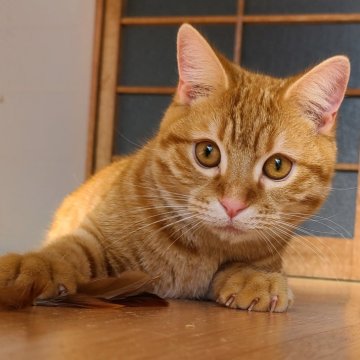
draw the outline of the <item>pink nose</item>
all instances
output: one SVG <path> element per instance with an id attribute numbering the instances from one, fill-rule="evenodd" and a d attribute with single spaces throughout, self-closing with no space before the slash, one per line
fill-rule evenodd
<path id="1" fill-rule="evenodd" d="M 220 203 L 223 207 L 230 218 L 232 218 L 248 207 L 248 205 L 241 201 L 236 199 L 228 198 L 223 198 L 219 200 Z"/>

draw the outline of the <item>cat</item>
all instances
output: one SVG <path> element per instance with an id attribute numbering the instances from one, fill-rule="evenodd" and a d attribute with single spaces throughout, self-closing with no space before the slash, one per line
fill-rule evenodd
<path id="1" fill-rule="evenodd" d="M 176 93 L 162 120 L 158 134 L 135 153 L 122 158 L 100 171 L 65 199 L 56 213 L 43 246 L 37 251 L 24 254 L 8 254 L 0 257 L 0 286 L 38 284 L 44 288 L 40 298 L 51 297 L 63 292 L 75 293 L 79 284 L 97 278 L 115 276 L 128 269 L 144 271 L 157 279 L 154 284 L 154 293 L 167 298 L 209 299 L 228 307 L 248 310 L 285 312 L 294 300 L 282 267 L 282 256 L 296 226 L 319 209 L 327 195 L 333 174 L 336 157 L 335 120 L 349 80 L 350 64 L 346 56 L 333 56 L 300 75 L 282 79 L 251 72 L 232 63 L 211 47 L 201 34 L 189 24 L 183 24 L 178 31 L 177 50 L 179 81 Z"/>

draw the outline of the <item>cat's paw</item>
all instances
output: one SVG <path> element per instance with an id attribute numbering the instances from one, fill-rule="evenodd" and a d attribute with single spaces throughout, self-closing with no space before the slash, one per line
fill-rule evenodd
<path id="1" fill-rule="evenodd" d="M 288 288 L 287 279 L 282 273 L 267 273 L 252 269 L 246 268 L 241 269 L 227 277 L 224 278 L 215 285 L 214 292 L 217 302 L 228 307 L 233 308 L 245 309 L 249 311 L 256 311 L 285 312 L 292 304 L 294 299 L 292 291 Z"/>
<path id="2" fill-rule="evenodd" d="M 74 277 L 59 260 L 50 259 L 42 253 L 29 253 L 24 255 L 16 254 L 10 254 L 0 257 L 0 287 L 15 286 L 19 288 L 26 288 L 34 285 L 37 289 L 41 289 L 41 293 L 38 298 L 48 298 L 69 292 L 75 292 L 76 288 L 76 281 Z"/>

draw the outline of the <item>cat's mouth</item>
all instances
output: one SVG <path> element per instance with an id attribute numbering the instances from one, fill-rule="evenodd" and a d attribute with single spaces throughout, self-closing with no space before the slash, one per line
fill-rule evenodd
<path id="1" fill-rule="evenodd" d="M 220 226 L 214 226 L 214 228 L 223 232 L 225 232 L 231 234 L 237 235 L 244 234 L 245 232 L 245 231 L 236 227 L 232 224 L 226 224 L 228 225 Z"/>

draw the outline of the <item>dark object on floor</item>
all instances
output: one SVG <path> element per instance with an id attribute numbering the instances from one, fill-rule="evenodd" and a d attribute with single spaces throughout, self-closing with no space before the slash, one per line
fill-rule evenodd
<path id="1" fill-rule="evenodd" d="M 33 305 L 39 306 L 62 307 L 99 308 L 121 308 L 125 306 L 168 306 L 167 301 L 151 293 L 153 283 L 156 279 L 152 278 L 148 275 L 142 272 L 136 271 L 127 271 L 116 277 L 93 280 L 88 283 L 79 285 L 77 293 L 73 294 L 68 294 L 64 290 L 60 296 L 48 299 L 36 299 L 41 293 L 43 289 L 38 288 L 33 284 L 26 288 L 12 287 L 0 288 L 0 307 L 7 309 L 19 309 Z"/>

